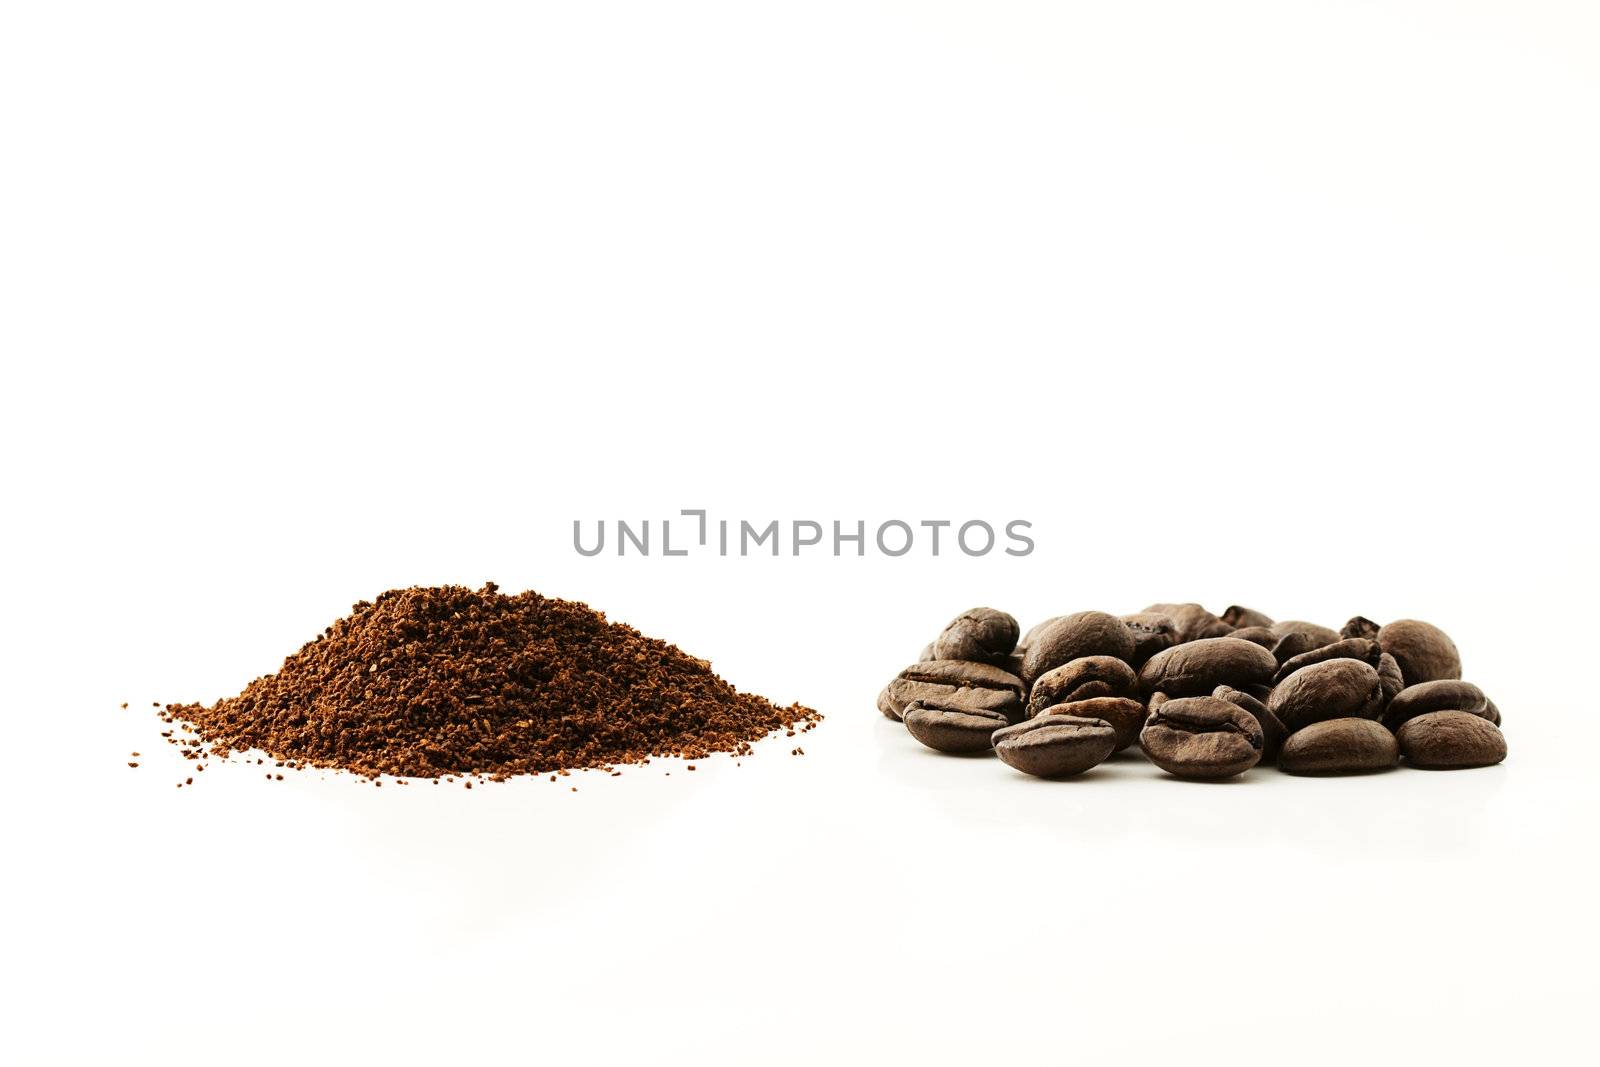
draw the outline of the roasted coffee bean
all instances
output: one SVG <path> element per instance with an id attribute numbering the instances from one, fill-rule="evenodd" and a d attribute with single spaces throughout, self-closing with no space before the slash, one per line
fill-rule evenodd
<path id="1" fill-rule="evenodd" d="M 1426 769 L 1462 769 L 1499 764 L 1507 755 L 1505 739 L 1499 728 L 1486 718 L 1468 712 L 1451 710 L 1427 713 L 1411 719 L 1401 726 L 1397 735 L 1401 751 L 1410 765 Z"/>
<path id="2" fill-rule="evenodd" d="M 888 703 L 895 717 L 903 718 L 904 707 L 916 700 L 933 701 L 945 706 L 980 712 L 998 712 L 1009 721 L 1019 721 L 1023 715 L 1021 680 L 992 665 L 956 660 L 934 660 L 917 663 L 903 670 L 887 687 Z"/>
<path id="3" fill-rule="evenodd" d="M 1124 616 L 1120 619 L 1133 635 L 1135 642 L 1134 654 L 1129 661 L 1136 669 L 1154 655 L 1177 644 L 1177 624 L 1168 616 L 1159 613 L 1147 612 Z"/>
<path id="4" fill-rule="evenodd" d="M 1232 627 L 1197 603 L 1178 604 L 1156 604 L 1145 608 L 1143 613 L 1155 613 L 1168 616 L 1174 621 L 1177 632 L 1177 644 L 1201 639 L 1225 636 L 1231 631 Z"/>
<path id="5" fill-rule="evenodd" d="M 1335 659 L 1302 668 L 1277 685 L 1267 702 L 1269 708 L 1283 723 L 1291 735 L 1316 722 L 1346 717 L 1377 718 L 1383 707 L 1382 685 L 1376 669 L 1363 661 L 1351 659 Z"/>
<path id="6" fill-rule="evenodd" d="M 1139 678 L 1142 692 L 1148 695 L 1160 691 L 1171 697 L 1209 696 L 1219 684 L 1238 688 L 1270 682 L 1277 667 L 1276 661 L 1270 652 L 1250 642 L 1228 637 L 1202 639 L 1177 645 L 1153 657 L 1140 670 Z"/>
<path id="7" fill-rule="evenodd" d="M 1073 660 L 1095 655 L 1107 655 L 1126 661 L 1132 657 L 1135 644 L 1133 635 L 1119 619 L 1104 612 L 1086 611 L 1054 619 L 1032 635 L 1023 664 L 1023 681 L 1030 686 L 1046 672 Z"/>
<path id="8" fill-rule="evenodd" d="M 1146 718 L 1145 706 L 1134 698 L 1101 696 L 1052 705 L 1042 709 L 1035 717 L 1062 715 L 1103 720 L 1111 724 L 1117 735 L 1116 750 L 1122 750 L 1136 741 Z"/>
<path id="9" fill-rule="evenodd" d="M 1280 639 L 1292 633 L 1305 634 L 1317 643 L 1312 647 L 1320 647 L 1331 644 L 1341 639 L 1341 635 L 1331 628 L 1317 624 L 1298 620 L 1275 622 L 1270 628 Z"/>
<path id="10" fill-rule="evenodd" d="M 1331 643 L 1322 640 L 1317 636 L 1311 633 L 1297 631 L 1286 634 L 1279 638 L 1271 650 L 1276 660 L 1280 665 L 1296 657 Z"/>
<path id="11" fill-rule="evenodd" d="M 1360 637 L 1375 640 L 1381 627 L 1371 620 L 1361 616 L 1355 616 L 1346 622 L 1340 631 L 1341 637 L 1346 638 Z"/>
<path id="12" fill-rule="evenodd" d="M 1102 696 L 1127 697 L 1136 696 L 1138 691 L 1137 677 L 1132 667 L 1122 660 L 1109 656 L 1090 656 L 1074 660 L 1046 672 L 1035 681 L 1029 693 L 1028 707 L 1030 715 L 1037 715 L 1044 707 Z"/>
<path id="13" fill-rule="evenodd" d="M 1006 764 L 1027 774 L 1050 778 L 1066 777 L 1082 773 L 1099 764 L 1111 755 L 1117 745 L 1117 732 L 1111 724 L 1099 719 L 1065 715 L 1045 715 L 1019 724 L 998 729 L 992 734 L 992 743 L 997 755 Z"/>
<path id="14" fill-rule="evenodd" d="M 1203 779 L 1227 778 L 1242 773 L 1260 761 L 1264 742 L 1262 728 L 1254 716 L 1231 702 L 1210 696 L 1196 696 L 1164 700 L 1153 708 L 1140 736 L 1141 746 L 1152 761 L 1164 770 L 1179 777 Z"/>
<path id="15" fill-rule="evenodd" d="M 1060 615 L 1047 618 L 1037 623 L 1024 633 L 1019 640 L 1014 654 L 1025 656 L 1029 647 L 1036 643 L 1040 634 L 1065 617 Z"/>
<path id="16" fill-rule="evenodd" d="M 1235 639 L 1246 640 L 1270 650 L 1276 647 L 1279 640 L 1268 627 L 1262 626 L 1236 628 L 1228 636 Z"/>
<path id="17" fill-rule="evenodd" d="M 896 707 L 890 695 L 888 687 L 885 687 L 877 697 L 877 709 L 887 717 L 895 721 L 900 721 L 900 712 Z"/>
<path id="18" fill-rule="evenodd" d="M 1216 688 L 1212 695 L 1232 703 L 1246 711 L 1256 718 L 1263 730 L 1263 761 L 1274 760 L 1288 735 L 1287 729 L 1261 697 L 1224 685 Z"/>
<path id="19" fill-rule="evenodd" d="M 883 715 L 903 721 L 917 741 L 939 751 L 976 754 L 998 746 L 1003 761 L 1027 773 L 1051 777 L 1076 775 L 1137 740 L 1155 764 L 1180 777 L 1215 778 L 1236 775 L 1258 762 L 1276 760 L 1289 775 L 1330 775 L 1382 770 L 1403 760 L 1420 767 L 1479 766 L 1505 758 L 1499 710 L 1477 687 L 1460 679 L 1460 656 L 1450 638 L 1431 624 L 1403 619 L 1381 626 L 1359 615 L 1338 630 L 1302 620 L 1276 621 L 1254 609 L 1232 604 L 1219 618 L 1197 603 L 1159 604 L 1120 619 L 1095 610 L 1047 618 L 1022 634 L 1015 618 L 991 608 L 975 608 L 953 619 L 923 653 L 925 659 L 903 670 L 877 697 Z"/>
<path id="20" fill-rule="evenodd" d="M 1385 652 L 1380 653 L 1376 667 L 1383 690 L 1385 705 L 1405 688 L 1402 672 L 1397 662 L 1392 655 Z"/>
<path id="21" fill-rule="evenodd" d="M 1403 619 L 1383 625 L 1376 638 L 1383 651 L 1392 654 L 1399 664 L 1407 686 L 1435 680 L 1461 678 L 1462 664 L 1455 644 L 1443 631 L 1429 623 L 1416 620 Z"/>
<path id="22" fill-rule="evenodd" d="M 1016 618 L 1006 613 L 985 606 L 969 610 L 950 622 L 933 643 L 934 658 L 948 660 L 964 660 L 1002 665 L 1018 643 L 1020 628 Z"/>
<path id="23" fill-rule="evenodd" d="M 1376 668 L 1381 651 L 1375 642 L 1367 639 L 1356 638 L 1340 640 L 1295 656 L 1281 664 L 1274 678 L 1274 684 L 1279 683 L 1300 668 L 1329 660 L 1344 658 L 1361 660 Z"/>
<path id="24" fill-rule="evenodd" d="M 1399 745 L 1394 735 L 1380 723 L 1371 719 L 1346 717 L 1317 722 L 1291 735 L 1284 744 L 1278 758 L 1278 767 L 1287 773 L 1303 775 L 1327 775 L 1372 772 L 1396 766 L 1399 755 Z"/>
<path id="25" fill-rule="evenodd" d="M 1046 618 L 1035 624 L 1026 631 L 1019 640 L 1018 645 L 1019 649 L 1033 643 L 1040 633 L 1064 616 L 1057 615 Z"/>
<path id="26" fill-rule="evenodd" d="M 968 754 L 986 751 L 992 747 L 991 738 L 996 730 L 1010 724 L 1007 716 L 999 711 L 978 710 L 942 703 L 937 697 L 924 700 L 914 700 L 903 709 L 902 717 L 909 733 L 927 747 L 949 754 Z"/>
<path id="27" fill-rule="evenodd" d="M 1488 698 L 1479 687 L 1471 683 L 1457 680 L 1441 679 L 1411 686 L 1401 691 L 1387 706 L 1383 715 L 1383 722 L 1392 730 L 1397 730 L 1406 722 L 1421 715 L 1441 711 L 1461 711 L 1494 721 L 1498 715 L 1497 709 L 1491 716 Z"/>
<path id="28" fill-rule="evenodd" d="M 1235 630 L 1247 628 L 1270 629 L 1274 624 L 1274 620 L 1262 612 L 1236 605 L 1227 607 L 1221 616 L 1222 621 L 1235 628 Z"/>
<path id="29" fill-rule="evenodd" d="M 935 653 L 934 648 L 934 643 L 931 642 L 925 646 L 918 655 L 918 662 L 927 662 L 938 658 Z"/>

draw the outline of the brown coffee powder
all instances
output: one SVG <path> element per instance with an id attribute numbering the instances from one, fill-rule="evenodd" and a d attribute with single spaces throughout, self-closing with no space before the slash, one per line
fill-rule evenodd
<path id="1" fill-rule="evenodd" d="M 822 715 L 797 703 L 783 709 L 758 696 L 740 693 L 712 672 L 709 664 L 578 603 L 543 597 L 533 591 L 504 596 L 492 582 L 477 591 L 458 586 L 393 590 L 362 603 L 286 660 L 277 673 L 256 679 L 241 694 L 212 705 L 166 705 L 161 718 L 187 726 L 214 756 L 260 748 L 283 765 L 340 768 L 366 776 L 518 775 L 644 762 L 653 757 L 701 758 L 717 752 L 748 754 L 753 742 L 780 728 L 790 735 L 813 727 Z"/>

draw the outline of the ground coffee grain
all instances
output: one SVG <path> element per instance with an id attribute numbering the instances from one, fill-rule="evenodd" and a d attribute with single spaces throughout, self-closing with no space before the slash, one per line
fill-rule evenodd
<path id="1" fill-rule="evenodd" d="M 812 728 L 823 716 L 797 703 L 783 709 L 758 696 L 739 693 L 701 661 L 578 603 L 527 593 L 504 595 L 491 582 L 478 591 L 458 586 L 393 590 L 355 605 L 350 613 L 287 659 L 277 673 L 256 679 L 240 694 L 209 706 L 168 704 L 160 716 L 191 731 L 215 756 L 256 748 L 288 766 L 338 768 L 368 777 L 474 775 L 496 778 L 646 762 L 652 757 L 702 758 L 718 752 L 747 754 L 753 742 L 779 729 L 791 736 Z"/>

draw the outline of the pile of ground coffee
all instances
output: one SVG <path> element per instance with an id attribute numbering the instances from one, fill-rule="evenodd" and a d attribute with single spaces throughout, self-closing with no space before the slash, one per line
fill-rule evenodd
<path id="1" fill-rule="evenodd" d="M 814 726 L 821 714 L 797 704 L 783 709 L 758 696 L 738 692 L 701 661 L 580 604 L 528 592 L 504 596 L 492 582 L 477 590 L 456 586 L 394 590 L 362 603 L 286 660 L 278 672 L 255 680 L 240 694 L 212 705 L 166 705 L 161 717 L 193 733 L 213 757 L 258 748 L 287 766 L 339 767 L 368 777 L 474 775 L 496 778 L 643 762 L 652 757 L 700 758 L 718 752 L 744 754 L 766 734 L 782 729 L 790 736 Z"/>

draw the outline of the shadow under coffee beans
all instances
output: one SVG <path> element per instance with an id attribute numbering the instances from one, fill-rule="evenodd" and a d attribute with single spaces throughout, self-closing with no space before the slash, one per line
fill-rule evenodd
<path id="1" fill-rule="evenodd" d="M 1261 762 L 1298 775 L 1354 775 L 1386 770 L 1399 762 L 1435 770 L 1488 766 L 1506 758 L 1499 710 L 1477 686 L 1461 680 L 1461 657 L 1451 637 L 1428 622 L 1401 619 L 1383 626 L 1357 615 L 1338 630 L 1308 621 L 1275 621 L 1259 611 L 1235 605 L 1217 616 L 1198 604 L 1156 604 L 1128 616 L 1089 611 L 1051 617 L 1023 632 L 1014 618 L 993 608 L 975 608 L 955 618 L 878 696 L 877 709 L 931 749 L 964 753 L 996 752 L 1004 763 L 1040 778 L 1082 775 L 1134 740 L 1150 761 L 1178 778 L 1234 778 Z"/>
<path id="2" fill-rule="evenodd" d="M 238 695 L 209 706 L 167 704 L 161 718 L 188 726 L 213 756 L 257 748 L 287 765 L 344 769 L 365 776 L 437 777 L 470 774 L 494 778 L 646 762 L 651 757 L 701 758 L 716 753 L 744 754 L 767 733 L 809 730 L 823 716 L 796 703 L 784 709 L 757 695 L 739 693 L 702 661 L 579 604 L 528 592 L 505 596 L 491 582 L 478 591 L 458 586 L 392 590 L 354 609 L 286 660 L 277 673 L 256 679 Z"/>

